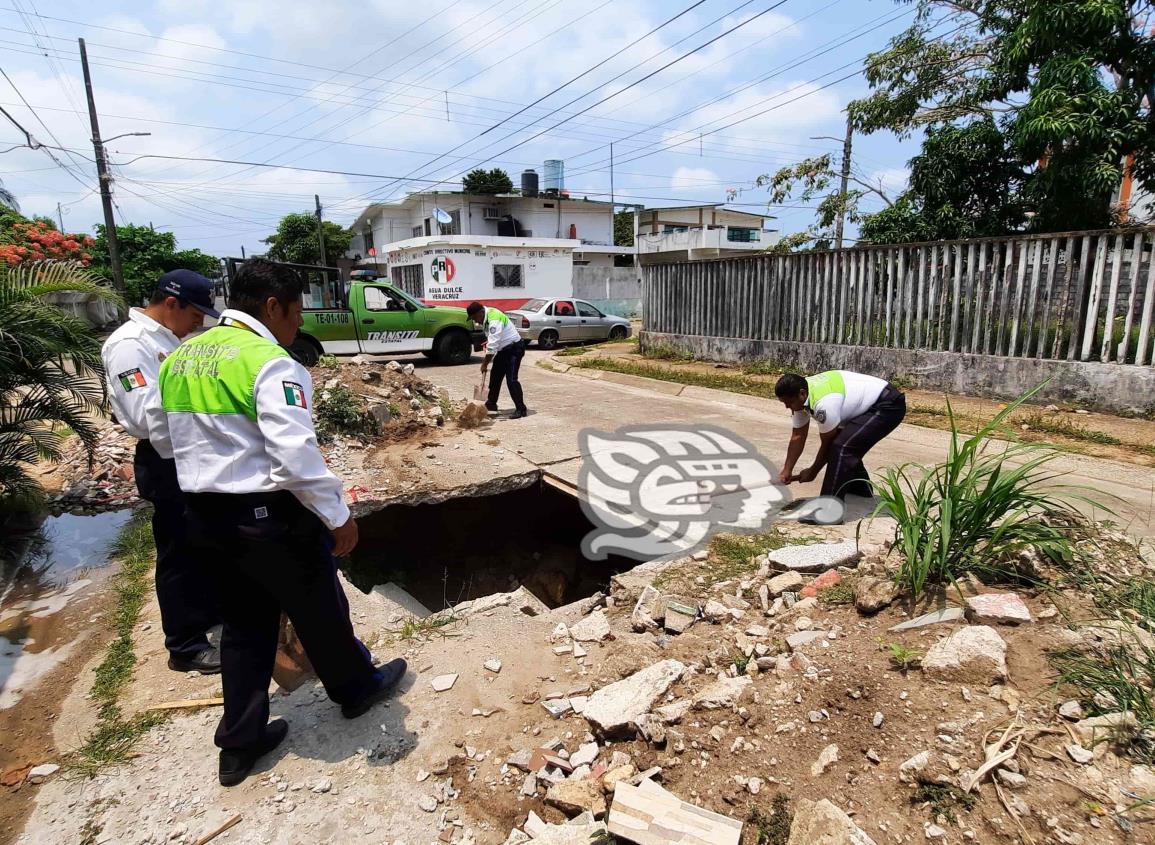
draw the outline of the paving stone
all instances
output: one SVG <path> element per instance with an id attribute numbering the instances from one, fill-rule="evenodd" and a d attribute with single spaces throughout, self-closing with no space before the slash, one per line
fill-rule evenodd
<path id="1" fill-rule="evenodd" d="M 888 629 L 892 632 L 911 630 L 935 624 L 963 621 L 966 612 L 960 607 L 946 607 L 917 617 L 894 626 Z"/>
<path id="2" fill-rule="evenodd" d="M 784 547 L 770 552 L 767 557 L 771 564 L 790 571 L 802 573 L 818 573 L 841 566 L 848 566 L 857 561 L 859 554 L 856 540 L 847 540 L 835 543 L 822 543 Z"/>
<path id="3" fill-rule="evenodd" d="M 1014 593 L 986 593 L 967 598 L 966 618 L 973 623 L 1015 625 L 1032 622 L 1032 615 L 1021 597 Z"/>

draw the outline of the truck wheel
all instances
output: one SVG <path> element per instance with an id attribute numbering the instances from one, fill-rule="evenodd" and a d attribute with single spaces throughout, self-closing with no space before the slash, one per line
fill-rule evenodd
<path id="1" fill-rule="evenodd" d="M 624 339 L 627 335 L 627 330 L 625 326 L 617 325 L 610 330 L 609 339 L 612 341 L 619 341 Z"/>
<path id="2" fill-rule="evenodd" d="M 290 346 L 288 350 L 290 354 L 293 358 L 304 366 L 309 367 L 316 365 L 320 357 L 321 351 L 316 342 L 309 338 L 298 335 Z"/>
<path id="3" fill-rule="evenodd" d="M 421 354 L 425 357 L 431 360 L 437 358 L 433 350 L 422 350 Z"/>
<path id="4" fill-rule="evenodd" d="M 558 333 L 552 329 L 542 330 L 538 338 L 538 347 L 545 350 L 551 350 L 557 347 L 559 338 Z"/>
<path id="5" fill-rule="evenodd" d="M 443 333 L 436 338 L 434 346 L 434 356 L 438 362 L 444 365 L 457 365 L 466 363 L 470 359 L 472 352 L 471 342 L 469 336 L 465 331 L 457 330 L 450 330 Z"/>

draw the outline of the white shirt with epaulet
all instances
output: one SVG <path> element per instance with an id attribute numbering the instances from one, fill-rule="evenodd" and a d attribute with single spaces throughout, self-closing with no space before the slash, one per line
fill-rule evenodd
<path id="1" fill-rule="evenodd" d="M 149 438 L 146 414 L 147 408 L 160 402 L 157 379 L 162 361 L 180 345 L 180 339 L 170 330 L 146 314 L 142 309 L 134 308 L 129 311 L 129 320 L 115 330 L 102 347 L 102 355 L 106 376 L 106 394 L 117 421 L 131 436 L 144 440 Z"/>

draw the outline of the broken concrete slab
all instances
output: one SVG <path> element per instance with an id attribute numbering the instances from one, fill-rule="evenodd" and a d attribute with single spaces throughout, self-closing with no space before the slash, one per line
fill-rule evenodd
<path id="1" fill-rule="evenodd" d="M 722 677 L 693 696 L 692 705 L 694 709 L 711 709 L 734 708 L 752 694 L 754 684 L 752 679 L 746 675 L 741 675 L 737 677 Z"/>
<path id="2" fill-rule="evenodd" d="M 786 639 L 786 643 L 791 652 L 809 645 L 819 644 L 825 637 L 825 632 L 804 630 L 789 635 Z"/>
<path id="3" fill-rule="evenodd" d="M 453 687 L 458 677 L 458 674 L 445 674 L 433 678 L 430 682 L 433 689 L 437 692 L 443 692 L 447 691 Z"/>
<path id="4" fill-rule="evenodd" d="M 772 566 L 799 573 L 818 573 L 841 566 L 849 566 L 857 561 L 859 554 L 857 542 L 852 539 L 834 543 L 820 543 L 785 547 L 769 552 L 768 559 Z"/>
<path id="5" fill-rule="evenodd" d="M 455 616 L 462 617 L 475 615 L 491 611 L 503 607 L 508 607 L 527 616 L 540 616 L 549 612 L 549 607 L 523 586 L 513 591 L 489 595 L 455 605 L 450 612 Z"/>
<path id="6" fill-rule="evenodd" d="M 498 659 L 494 658 L 486 661 L 483 665 L 485 669 L 495 674 L 500 673 L 502 666 L 502 662 Z"/>
<path id="7" fill-rule="evenodd" d="M 570 757 L 569 763 L 576 768 L 583 765 L 592 765 L 597 758 L 599 751 L 599 745 L 595 742 L 589 742 L 581 745 Z"/>
<path id="8" fill-rule="evenodd" d="M 666 603 L 664 623 L 665 629 L 671 633 L 682 633 L 690 627 L 697 619 L 698 611 L 697 607 L 671 600 Z"/>
<path id="9" fill-rule="evenodd" d="M 630 733 L 630 725 L 643 714 L 649 712 L 653 705 L 685 672 L 686 666 L 677 660 L 668 659 L 652 665 L 622 680 L 601 688 L 590 696 L 582 714 L 593 727 L 607 735 Z"/>
<path id="10" fill-rule="evenodd" d="M 589 811 L 597 818 L 604 816 L 607 810 L 600 780 L 566 780 L 552 785 L 548 788 L 545 799 L 545 803 L 560 810 L 568 816 L 575 816 L 585 811 Z"/>
<path id="11" fill-rule="evenodd" d="M 636 603 L 631 615 L 631 623 L 634 630 L 640 632 L 658 629 L 665 616 L 666 603 L 660 592 L 651 585 L 645 585 Z"/>
<path id="12" fill-rule="evenodd" d="M 575 642 L 599 642 L 611 636 L 610 622 L 602 610 L 596 610 L 569 628 L 569 635 Z"/>
<path id="13" fill-rule="evenodd" d="M 389 582 L 377 585 L 372 588 L 371 594 L 378 597 L 395 606 L 407 614 L 419 619 L 424 619 L 432 615 L 433 611 L 423 605 L 420 601 L 394 582 Z"/>
<path id="14" fill-rule="evenodd" d="M 777 597 L 786 592 L 796 592 L 801 589 L 804 583 L 804 579 L 799 572 L 789 571 L 776 576 L 770 579 L 766 584 L 770 596 Z"/>
<path id="15" fill-rule="evenodd" d="M 563 825 L 546 825 L 538 830 L 537 834 L 532 840 L 533 845 L 588 845 L 592 842 L 599 842 L 605 840 L 607 829 L 603 822 L 576 824 L 571 822 Z"/>
<path id="16" fill-rule="evenodd" d="M 621 781 L 615 787 L 608 828 L 610 834 L 640 845 L 739 845 L 743 823 L 685 802 L 651 781 L 644 781 L 637 788 Z"/>
<path id="17" fill-rule="evenodd" d="M 1015 625 L 1033 622 L 1030 611 L 1019 595 L 1013 593 L 984 593 L 967 599 L 966 618 L 973 623 Z"/>
<path id="18" fill-rule="evenodd" d="M 847 814 L 827 799 L 816 802 L 805 799 L 799 799 L 794 808 L 794 814 L 787 845 L 876 845 L 875 841 L 855 824 Z"/>
<path id="19" fill-rule="evenodd" d="M 1006 642 L 989 626 L 971 626 L 954 631 L 951 635 L 933 645 L 922 660 L 923 673 L 926 677 L 936 680 L 978 684 L 988 684 L 1007 680 Z"/>
<path id="20" fill-rule="evenodd" d="M 897 632 L 912 630 L 934 624 L 964 621 L 964 608 L 952 606 L 933 611 L 891 627 L 888 631 Z"/>

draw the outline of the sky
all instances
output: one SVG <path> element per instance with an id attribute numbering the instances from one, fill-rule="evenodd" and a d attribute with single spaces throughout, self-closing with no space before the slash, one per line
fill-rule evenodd
<path id="1" fill-rule="evenodd" d="M 885 0 L 242 0 L 0 1 L 0 104 L 38 143 L 61 150 L 28 149 L 23 132 L 0 116 L 0 177 L 27 214 L 59 215 L 70 232 L 88 232 L 102 219 L 77 39 L 86 41 L 102 137 L 148 132 L 108 141 L 117 220 L 174 232 L 180 245 L 221 256 L 257 253 L 284 213 L 311 210 L 318 194 L 327 219 L 348 226 L 369 203 L 395 200 L 416 189 L 459 189 L 462 174 L 477 166 L 504 168 L 518 185 L 520 172 L 550 159 L 564 159 L 570 194 L 654 206 L 723 202 L 734 189 L 733 207 L 776 216 L 770 228 L 798 232 L 813 220 L 813 210 L 798 203 L 767 209 L 767 191 L 754 185 L 755 178 L 812 155 L 840 155 L 847 102 L 869 91 L 860 73 L 863 58 L 911 23 L 912 6 Z M 896 194 L 902 190 L 917 143 L 878 133 L 854 139 L 853 173 Z M 862 208 L 877 211 L 883 200 L 871 196 Z"/>

